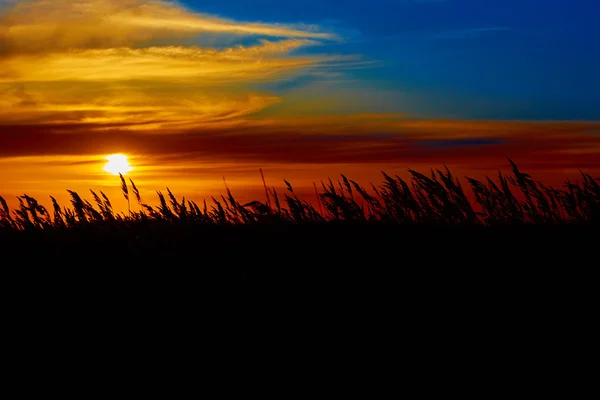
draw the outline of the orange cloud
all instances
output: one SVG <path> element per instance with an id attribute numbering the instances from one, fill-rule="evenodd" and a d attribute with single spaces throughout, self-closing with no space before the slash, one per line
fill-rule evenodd
<path id="1" fill-rule="evenodd" d="M 0 157 L 42 155 L 71 155 L 122 152 L 191 161 L 214 162 L 219 161 L 266 164 L 357 164 L 380 163 L 424 164 L 443 163 L 481 168 L 494 168 L 509 156 L 528 168 L 572 168 L 593 169 L 600 168 L 600 136 L 595 133 L 600 127 L 600 123 L 588 122 L 539 123 L 444 121 L 414 121 L 392 116 L 356 116 L 350 117 L 305 119 L 301 122 L 284 119 L 277 121 L 248 121 L 231 126 L 219 124 L 207 124 L 203 127 L 170 132 L 166 134 L 152 134 L 141 131 L 123 130 L 123 126 L 112 124 L 27 125 L 0 126 L 3 137 L 3 146 L 0 150 Z"/>
<path id="2" fill-rule="evenodd" d="M 600 122 L 538 123 L 447 121 L 415 121 L 387 115 L 365 115 L 351 117 L 253 120 L 231 124 L 207 123 L 193 129 L 161 131 L 131 130 L 131 124 L 122 122 L 15 125 L 0 125 L 0 169 L 1 195 L 9 199 L 23 192 L 43 200 L 50 193 L 63 202 L 68 202 L 67 188 L 86 194 L 88 189 L 103 190 L 112 198 L 120 199 L 119 182 L 103 170 L 106 154 L 126 153 L 135 169 L 130 175 L 148 200 L 155 199 L 155 190 L 163 190 L 166 185 L 179 196 L 199 201 L 224 192 L 223 176 L 240 201 L 260 199 L 265 195 L 258 168 L 264 169 L 269 185 L 275 185 L 284 192 L 283 178 L 292 182 L 296 193 L 310 200 L 314 194 L 313 183 L 343 174 L 364 184 L 381 182 L 381 170 L 406 177 L 408 167 L 424 173 L 447 164 L 456 176 L 481 179 L 486 175 L 494 176 L 499 168 L 506 171 L 509 166 L 507 158 L 513 159 L 521 168 L 546 184 L 561 187 L 565 178 L 580 179 L 579 169 L 600 177 Z"/>
<path id="3" fill-rule="evenodd" d="M 63 53 L 53 53 L 42 56 L 20 55 L 1 61 L 4 71 L 0 82 L 6 82 L 87 81 L 125 81 L 133 79 L 160 80 L 177 81 L 183 79 L 199 79 L 213 81 L 253 80 L 324 62 L 339 61 L 342 57 L 277 57 L 277 55 L 313 43 L 305 40 L 290 40 L 275 43 L 264 41 L 259 46 L 230 48 L 219 50 L 194 47 L 153 47 L 142 49 L 120 48 L 97 50 L 80 50 Z"/>
<path id="4" fill-rule="evenodd" d="M 115 0 L 25 0 L 13 2 L 0 10 L 0 121 L 15 123 L 51 123 L 130 122 L 130 126 L 152 129 L 170 124 L 185 126 L 219 120 L 232 120 L 256 112 L 281 101 L 279 97 L 247 87 L 254 82 L 291 77 L 296 73 L 321 66 L 354 62 L 356 57 L 327 55 L 298 56 L 291 53 L 302 47 L 320 45 L 323 41 L 333 39 L 333 34 L 320 32 L 314 27 L 238 22 L 191 12 L 174 3 L 165 1 Z M 227 38 L 221 46 L 180 45 L 182 37 L 192 38 L 203 32 L 210 32 Z M 251 44 L 230 44 L 232 37 L 240 39 L 244 36 L 258 36 L 263 38 Z M 280 39 L 265 40 L 265 35 Z"/>
<path id="5" fill-rule="evenodd" d="M 174 38 L 191 37 L 203 32 L 234 35 L 256 35 L 286 38 L 335 39 L 335 34 L 320 32 L 313 26 L 295 26 L 279 24 L 267 24 L 239 22 L 192 12 L 175 3 L 161 0 L 22 0 L 9 3 L 0 16 L 0 53 L 46 52 L 76 48 L 108 48 L 139 45 L 161 38 Z"/>

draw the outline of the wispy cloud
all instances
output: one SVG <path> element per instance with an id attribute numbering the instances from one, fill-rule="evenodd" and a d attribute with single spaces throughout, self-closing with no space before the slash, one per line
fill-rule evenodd
<path id="1" fill-rule="evenodd" d="M 334 33 L 318 32 L 314 26 L 302 26 L 240 22 L 192 12 L 175 3 L 162 0 L 82 0 L 78 1 L 66 0 L 21 0 L 13 3 L 3 10 L 0 19 L 0 48 L 4 53 L 37 52 L 76 48 L 105 48 L 143 45 L 160 38 L 178 38 L 194 36 L 206 32 L 235 35 L 255 35 L 285 38 L 335 39 Z"/>
<path id="2" fill-rule="evenodd" d="M 174 2 L 158 0 L 81 0 L 22 0 L 5 2 L 0 9 L 0 121 L 16 123 L 48 123 L 131 122 L 131 126 L 156 128 L 158 123 L 186 125 L 208 121 L 232 119 L 255 112 L 280 101 L 280 97 L 248 88 L 249 83 L 290 76 L 306 69 L 354 62 L 357 57 L 328 55 L 294 55 L 295 50 L 310 46 L 318 46 L 336 38 L 336 34 L 320 31 L 316 26 L 252 23 L 225 19 L 193 12 Z M 208 48 L 194 41 L 206 32 L 225 39 Z"/>
<path id="3" fill-rule="evenodd" d="M 280 57 L 300 47 L 311 45 L 313 42 L 306 40 L 285 40 L 277 43 L 264 41 L 257 46 L 216 49 L 171 46 L 165 47 L 150 47 L 142 49 L 122 48 L 83 50 L 74 50 L 63 53 L 52 53 L 33 57 L 28 55 L 11 57 L 1 61 L 5 70 L 0 78 L 0 82 L 35 82 L 68 80 L 95 81 L 103 80 L 120 81 L 135 79 L 161 79 L 176 80 L 180 78 L 200 78 L 212 81 L 222 81 L 240 79 L 249 80 L 301 67 L 326 62 L 343 60 L 348 58 L 327 56 L 301 57 Z"/>

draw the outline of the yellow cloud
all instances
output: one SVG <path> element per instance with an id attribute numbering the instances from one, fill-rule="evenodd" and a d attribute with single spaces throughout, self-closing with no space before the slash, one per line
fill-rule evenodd
<path id="1" fill-rule="evenodd" d="M 334 39 L 336 35 L 316 31 L 313 27 L 238 22 L 192 12 L 185 9 L 175 3 L 159 0 L 21 0 L 3 10 L 0 16 L 0 53 L 43 52 L 50 50 L 64 50 L 74 48 L 107 48 L 137 45 L 161 38 L 179 38 L 192 36 L 207 32 L 238 35 L 257 35 L 286 38 Z"/>
<path id="2" fill-rule="evenodd" d="M 288 70 L 339 59 L 334 57 L 276 57 L 302 46 L 309 45 L 311 41 L 301 40 L 287 40 L 276 43 L 264 41 L 258 46 L 220 49 L 210 49 L 194 47 L 152 47 L 140 49 L 122 48 L 79 50 L 39 55 L 17 55 L 0 60 L 3 72 L 0 76 L 0 82 L 33 82 L 71 80 L 92 81 L 99 80 L 164 79 L 175 80 L 181 78 L 199 78 L 211 80 L 224 80 L 261 78 Z"/>
<path id="3" fill-rule="evenodd" d="M 225 90 L 190 88 L 183 85 L 167 85 L 160 87 L 150 84 L 133 87 L 122 85 L 83 84 L 75 88 L 60 82 L 46 87 L 42 85 L 30 85 L 28 89 L 1 90 L 6 94 L 0 96 L 0 121 L 16 123 L 95 123 L 99 124 L 112 123 L 131 124 L 133 129 L 173 126 L 184 127 L 202 122 L 219 122 L 224 120 L 238 118 L 253 113 L 280 101 L 279 97 L 261 93 L 241 91 L 231 87 Z"/>
<path id="4" fill-rule="evenodd" d="M 248 89 L 248 83 L 276 78 L 305 69 L 348 62 L 352 57 L 310 55 L 298 56 L 289 53 L 302 47 L 320 45 L 324 40 L 336 38 L 332 34 L 320 32 L 313 27 L 238 22 L 192 12 L 175 3 L 161 0 L 21 0 L 2 3 L 0 7 L 0 121 L 24 123 L 113 122 L 128 122 L 154 128 L 158 125 L 177 124 L 183 126 L 196 123 L 230 120 L 253 113 L 280 101 L 279 97 Z M 180 38 L 196 36 L 204 32 L 235 37 L 251 35 L 277 37 L 273 40 L 262 39 L 252 45 L 240 44 L 210 48 L 198 46 L 182 46 Z M 158 42 L 172 44 L 158 46 Z"/>

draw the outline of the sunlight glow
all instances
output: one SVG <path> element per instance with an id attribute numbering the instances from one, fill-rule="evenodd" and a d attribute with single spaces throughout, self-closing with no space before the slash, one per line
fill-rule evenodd
<path id="1" fill-rule="evenodd" d="M 114 175 L 125 174 L 133 170 L 133 169 L 130 165 L 126 156 L 121 154 L 115 154 L 105 157 L 109 161 L 105 164 L 104 169 L 105 171 Z"/>

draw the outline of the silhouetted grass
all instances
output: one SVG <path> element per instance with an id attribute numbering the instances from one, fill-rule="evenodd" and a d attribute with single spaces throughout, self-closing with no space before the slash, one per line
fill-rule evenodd
<path id="1" fill-rule="evenodd" d="M 241 204 L 226 185 L 225 195 L 200 203 L 177 197 L 168 187 L 165 192 L 157 192 L 158 201 L 151 206 L 144 199 L 133 181 L 120 177 L 121 191 L 128 203 L 128 211 L 117 213 L 107 195 L 90 190 L 90 201 L 70 189 L 70 206 L 61 205 L 51 196 L 52 210 L 48 210 L 35 199 L 27 195 L 18 196 L 18 208 L 10 211 L 5 200 L 0 197 L 0 260 L 21 263 L 47 263 L 56 261 L 72 265 L 153 265 L 159 262 L 167 265 L 200 266 L 202 273 L 224 272 L 235 275 L 247 270 L 271 280 L 282 273 L 318 277 L 324 274 L 347 276 L 353 271 L 359 275 L 372 268 L 405 273 L 418 265 L 449 266 L 457 264 L 474 266 L 521 265 L 551 266 L 562 260 L 562 265 L 586 264 L 588 259 L 577 261 L 579 257 L 599 258 L 594 252 L 594 243 L 599 242 L 600 190 L 598 179 L 582 172 L 579 182 L 567 181 L 561 189 L 546 186 L 520 171 L 511 160 L 512 174 L 482 181 L 466 178 L 470 187 L 464 188 L 449 170 L 433 170 L 427 175 L 411 170 L 409 180 L 383 173 L 383 183 L 368 188 L 342 175 L 339 181 L 328 180 L 315 187 L 318 203 L 314 205 L 296 195 L 291 183 L 284 181 L 287 190 L 283 194 L 267 186 L 263 176 L 265 199 Z"/>
<path id="2" fill-rule="evenodd" d="M 490 178 L 483 182 L 466 177 L 474 197 L 474 204 L 470 201 L 460 182 L 449 170 L 434 170 L 428 175 L 412 170 L 410 181 L 383 173 L 383 182 L 378 186 L 365 187 L 343 175 L 340 181 L 321 183 L 320 191 L 315 184 L 319 210 L 295 194 L 291 183 L 284 181 L 288 191 L 282 195 L 273 188 L 268 188 L 262 175 L 266 197 L 265 201 L 256 200 L 245 204 L 239 203 L 227 187 L 225 195 L 200 204 L 184 198 L 178 199 L 167 187 L 167 195 L 157 191 L 158 205 L 152 206 L 144 202 L 135 183 L 120 176 L 122 193 L 128 204 L 128 213 L 115 212 L 107 195 L 90 190 L 94 205 L 70 189 L 71 207 L 62 206 L 52 197 L 53 212 L 49 211 L 35 199 L 27 195 L 18 196 L 19 206 L 15 211 L 9 209 L 5 200 L 0 196 L 0 229 L 7 230 L 58 229 L 100 225 L 125 226 L 138 222 L 178 223 L 210 225 L 296 224 L 338 222 L 381 223 L 407 225 L 484 226 L 538 224 L 562 224 L 582 222 L 596 222 L 600 217 L 600 180 L 582 172 L 580 182 L 566 181 L 563 188 L 553 188 L 536 181 L 529 175 L 520 171 L 510 159 L 513 174 L 506 176 L 499 173 L 496 182 Z M 131 194 L 139 205 L 140 211 L 131 211 Z"/>

